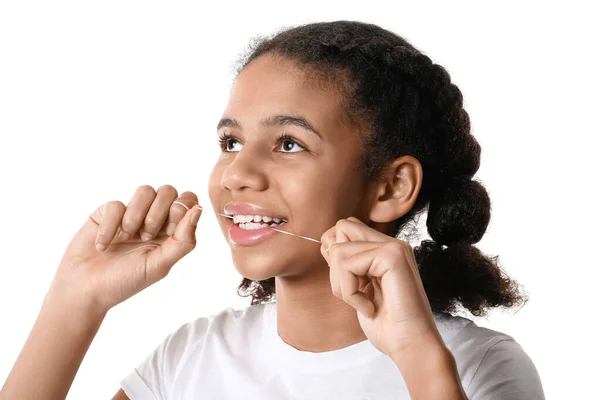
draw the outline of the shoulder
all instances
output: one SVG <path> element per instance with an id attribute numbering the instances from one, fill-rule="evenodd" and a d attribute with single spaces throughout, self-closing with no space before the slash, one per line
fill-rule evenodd
<path id="1" fill-rule="evenodd" d="M 501 342 L 508 341 L 514 341 L 514 338 L 508 334 L 479 326 L 469 319 L 461 316 L 457 316 L 446 313 L 434 313 L 436 323 L 439 331 L 447 347 L 454 355 L 458 362 L 473 364 L 478 364 L 484 358 L 487 351 L 493 346 Z"/>
<path id="2" fill-rule="evenodd" d="M 437 314 L 436 321 L 440 333 L 446 345 L 454 356 L 463 386 L 470 399 L 507 398 L 516 400 L 525 399 L 544 399 L 540 378 L 534 363 L 521 346 L 513 337 L 505 333 L 478 326 L 472 321 L 463 317 L 446 314 Z"/>
<path id="3" fill-rule="evenodd" d="M 467 388 L 473 399 L 482 398 L 492 393 L 500 398 L 523 399 L 544 399 L 544 395 L 539 374 L 532 360 L 518 343 L 514 339 L 500 340 L 488 348 Z"/>

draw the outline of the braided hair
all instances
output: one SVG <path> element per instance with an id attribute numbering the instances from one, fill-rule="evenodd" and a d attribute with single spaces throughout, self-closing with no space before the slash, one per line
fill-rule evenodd
<path id="1" fill-rule="evenodd" d="M 519 292 L 519 285 L 505 274 L 497 264 L 497 257 L 487 257 L 472 245 L 481 240 L 490 221 L 491 203 L 485 187 L 473 177 L 479 168 L 481 147 L 470 133 L 470 119 L 463 107 L 463 96 L 445 68 L 434 63 L 403 38 L 376 25 L 351 21 L 335 21 L 309 24 L 283 30 L 270 37 L 260 37 L 251 43 L 247 52 L 238 60 L 236 75 L 248 64 L 262 55 L 269 54 L 290 60 L 315 78 L 323 79 L 337 88 L 342 96 L 342 117 L 361 129 L 363 142 L 362 158 L 367 179 L 381 179 L 383 167 L 389 162 L 404 155 L 410 155 L 418 159 L 423 169 L 423 183 L 415 204 L 409 212 L 390 224 L 390 236 L 399 237 L 423 212 L 427 211 L 427 229 L 432 240 L 423 240 L 414 250 L 424 288 L 433 312 L 455 312 L 461 306 L 477 316 L 486 314 L 488 309 L 501 306 L 511 308 L 529 300 Z M 244 277 L 238 288 L 239 296 L 252 296 L 252 305 L 268 301 L 275 295 L 275 277 L 257 282 Z"/>

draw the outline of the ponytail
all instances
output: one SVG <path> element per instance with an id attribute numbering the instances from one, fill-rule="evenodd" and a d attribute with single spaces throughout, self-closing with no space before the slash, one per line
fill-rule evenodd
<path id="1" fill-rule="evenodd" d="M 473 245 L 481 240 L 489 224 L 491 211 L 490 199 L 486 190 L 479 182 L 472 180 L 467 174 L 453 178 L 446 188 L 430 201 L 426 225 L 432 240 L 424 240 L 414 250 L 422 281 L 432 309 L 444 312 L 456 312 L 460 304 L 475 316 L 486 315 L 487 309 L 501 306 L 509 308 L 527 300 L 518 294 L 517 285 L 500 268 L 497 263 L 498 257 L 487 257 Z"/>

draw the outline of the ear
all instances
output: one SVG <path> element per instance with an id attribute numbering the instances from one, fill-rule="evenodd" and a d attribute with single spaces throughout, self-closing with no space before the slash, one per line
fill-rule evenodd
<path id="1" fill-rule="evenodd" d="M 372 221 L 378 223 L 386 223 L 396 220 L 410 211 L 416 201 L 422 185 L 423 173 L 421 164 L 414 156 L 403 156 L 395 160 L 384 169 L 382 177 L 376 182 L 374 181 L 370 190 L 371 195 L 370 203 L 371 205 L 368 218 Z"/>

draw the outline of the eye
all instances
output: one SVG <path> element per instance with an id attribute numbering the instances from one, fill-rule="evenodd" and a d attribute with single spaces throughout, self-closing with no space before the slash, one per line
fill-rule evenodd
<path id="1" fill-rule="evenodd" d="M 233 152 L 242 150 L 240 149 L 242 148 L 235 149 L 234 146 L 236 143 L 241 145 L 241 143 L 234 137 L 228 134 L 219 135 L 218 142 L 222 152 Z"/>
<path id="2" fill-rule="evenodd" d="M 286 134 L 283 134 L 279 137 L 278 142 L 281 146 L 282 151 L 286 153 L 292 153 L 304 151 L 306 150 L 303 146 L 298 143 L 290 136 Z M 296 148 L 296 150 L 293 149 Z"/>
<path id="3" fill-rule="evenodd" d="M 296 140 L 287 134 L 283 133 L 278 139 L 277 142 L 280 146 L 279 148 L 282 152 L 287 153 L 293 153 L 297 152 L 306 151 L 306 148 L 298 143 Z M 238 139 L 231 135 L 227 134 L 219 135 L 218 142 L 222 152 L 239 152 L 241 149 L 241 147 L 236 148 L 235 145 L 243 146 Z"/>

